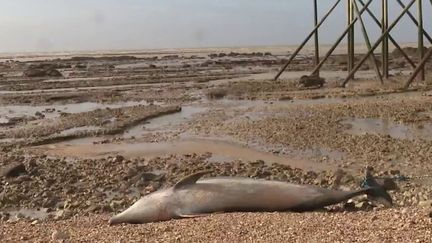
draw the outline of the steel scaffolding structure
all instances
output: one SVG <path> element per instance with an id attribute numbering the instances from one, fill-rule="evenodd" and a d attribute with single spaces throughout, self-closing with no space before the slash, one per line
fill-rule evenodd
<path id="1" fill-rule="evenodd" d="M 312 0 L 314 8 L 314 28 L 300 45 L 291 55 L 287 62 L 275 77 L 276 81 L 288 67 L 313 36 L 315 49 L 314 60 L 314 68 L 311 72 L 311 75 L 319 76 L 320 70 L 325 63 L 344 39 L 347 35 L 348 47 L 347 54 L 348 74 L 342 84 L 344 88 L 349 81 L 353 79 L 355 74 L 366 61 L 370 59 L 378 79 L 382 83 L 389 78 L 389 42 L 398 50 L 414 70 L 412 74 L 404 85 L 405 89 L 409 87 L 418 76 L 421 80 L 425 80 L 425 66 L 427 62 L 432 55 L 432 47 L 425 54 L 424 47 L 424 41 L 425 37 L 432 45 L 432 38 L 425 30 L 423 24 L 424 20 L 423 9 L 425 4 L 423 0 L 409 0 L 407 5 L 401 0 L 395 0 L 402 10 L 393 22 L 389 23 L 389 0 L 380 0 L 381 16 L 381 21 L 371 9 L 371 4 L 374 0 L 345 0 L 347 8 L 347 25 L 345 29 L 321 60 L 320 56 L 319 29 L 337 7 L 341 4 L 342 0 L 335 0 L 335 2 L 319 21 L 318 16 L 318 0 Z M 392 36 L 391 32 L 398 24 L 404 16 L 408 16 L 412 21 L 418 30 L 418 53 L 420 62 L 416 64 L 407 54 Z M 355 47 L 354 43 L 355 25 L 358 21 L 360 25 L 364 40 L 368 51 L 357 64 L 355 61 Z M 371 43 L 363 16 L 365 12 L 370 16 L 372 20 L 381 30 L 381 34 L 375 43 Z M 381 44 L 381 68 L 374 53 Z M 414 16 L 410 10 L 417 2 L 417 17 Z M 432 7 L 432 0 L 429 1 Z"/>

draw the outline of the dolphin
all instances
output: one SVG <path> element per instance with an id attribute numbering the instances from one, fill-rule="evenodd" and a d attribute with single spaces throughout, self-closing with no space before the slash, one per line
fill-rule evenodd
<path id="1" fill-rule="evenodd" d="M 377 201 L 388 207 L 392 205 L 392 199 L 388 193 L 379 186 L 366 188 L 355 191 L 346 191 L 332 190 L 309 185 L 300 185 L 283 182 L 234 177 L 218 177 L 199 180 L 202 177 L 212 171 L 203 171 L 186 177 L 171 188 L 160 190 L 143 197 L 123 212 L 112 217 L 109 221 L 110 225 L 125 223 L 138 224 L 165 221 L 173 219 L 199 217 L 213 213 L 232 212 L 266 212 L 287 211 L 300 212 L 311 211 L 342 202 L 354 197 L 365 194 L 371 197 L 381 199 Z"/>

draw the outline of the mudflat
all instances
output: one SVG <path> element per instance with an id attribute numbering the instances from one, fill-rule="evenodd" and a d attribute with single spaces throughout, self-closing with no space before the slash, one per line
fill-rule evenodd
<path id="1" fill-rule="evenodd" d="M 8 242 L 25 241 L 39 242 L 56 241 L 85 242 L 156 242 L 251 241 L 264 242 L 368 241 L 429 242 L 431 233 L 432 214 L 432 77 L 428 76 L 426 81 L 417 82 L 406 92 L 399 89 L 412 71 L 405 60 L 393 52 L 391 77 L 382 85 L 376 80 L 373 68 L 366 63 L 346 89 L 338 87 L 346 74 L 346 56 L 339 54 L 332 56 L 320 73 L 326 82 L 322 88 L 299 86 L 299 79 L 313 68 L 312 52 L 307 51 L 298 57 L 278 82 L 272 79 L 289 56 L 291 49 L 282 47 L 256 47 L 252 48 L 160 50 L 144 52 L 45 54 L 18 56 L 3 56 L 0 63 L 0 237 Z M 395 184 L 391 193 L 396 206 L 390 209 L 380 208 L 360 198 L 313 213 L 236 213 L 142 225 L 108 226 L 108 217 L 128 207 L 140 197 L 173 184 L 186 175 L 202 170 L 213 170 L 212 176 L 240 176 L 315 185 L 338 189 L 359 189 L 366 166 L 373 167 L 375 176 Z"/>

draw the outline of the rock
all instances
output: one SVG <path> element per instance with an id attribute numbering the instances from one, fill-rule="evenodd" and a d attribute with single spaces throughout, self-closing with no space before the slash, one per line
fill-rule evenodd
<path id="1" fill-rule="evenodd" d="M 325 83 L 325 79 L 318 76 L 310 75 L 312 76 L 310 76 L 305 75 L 301 77 L 298 83 L 298 86 L 307 88 L 308 87 L 323 87 L 324 83 Z"/>
<path id="2" fill-rule="evenodd" d="M 116 155 L 113 160 L 113 162 L 118 163 L 120 163 L 124 161 L 126 159 L 124 157 L 120 155 Z"/>
<path id="3" fill-rule="evenodd" d="M 293 99 L 293 97 L 289 96 L 281 96 L 280 98 L 279 96 L 279 101 L 292 101 Z"/>
<path id="4" fill-rule="evenodd" d="M 147 186 L 144 190 L 144 191 L 146 195 L 156 191 L 155 187 L 152 185 Z"/>
<path id="5" fill-rule="evenodd" d="M 351 202 L 348 202 L 344 204 L 343 205 L 343 209 L 349 211 L 354 211 L 356 208 L 356 206 L 354 202 L 350 201 Z"/>
<path id="6" fill-rule="evenodd" d="M 371 210 L 373 208 L 371 204 L 369 202 L 365 201 L 357 203 L 356 203 L 355 207 L 358 209 L 363 210 Z"/>
<path id="7" fill-rule="evenodd" d="M 399 190 L 397 189 L 399 189 L 396 183 L 393 179 L 389 178 L 384 178 L 382 179 L 376 179 L 377 183 L 381 186 L 387 191 Z"/>
<path id="8" fill-rule="evenodd" d="M 50 198 L 48 198 L 43 201 L 42 206 L 46 208 L 51 208 L 57 205 L 58 201 L 58 198 L 54 197 Z"/>
<path id="9" fill-rule="evenodd" d="M 26 77 L 63 77 L 63 75 L 58 70 L 51 67 L 35 67 L 31 66 L 26 70 L 24 71 L 23 75 Z"/>
<path id="10" fill-rule="evenodd" d="M 45 117 L 45 115 L 38 111 L 35 113 L 35 117 L 36 117 L 40 119 L 46 118 Z"/>
<path id="11" fill-rule="evenodd" d="M 68 234 L 65 232 L 63 232 L 58 230 L 54 230 L 51 236 L 52 241 L 55 242 L 64 242 L 70 238 L 69 234 Z"/>
<path id="12" fill-rule="evenodd" d="M 163 181 L 161 180 L 165 179 L 165 174 L 163 173 L 159 175 L 151 173 L 145 172 L 141 174 L 141 176 L 142 180 L 147 181 Z"/>
<path id="13" fill-rule="evenodd" d="M 0 220 L 6 221 L 9 220 L 10 216 L 10 214 L 5 212 L 0 212 Z"/>
<path id="14" fill-rule="evenodd" d="M 86 212 L 92 213 L 96 212 L 102 208 L 98 205 L 91 205 L 90 207 L 86 209 Z"/>
<path id="15" fill-rule="evenodd" d="M 206 96 L 210 99 L 221 99 L 225 97 L 228 93 L 229 92 L 225 89 L 217 88 L 216 88 L 209 90 L 206 94 Z"/>
<path id="16" fill-rule="evenodd" d="M 56 220 L 64 219 L 68 219 L 72 217 L 73 213 L 69 210 L 65 209 L 63 210 L 59 210 L 55 213 L 54 218 Z"/>
<path id="17" fill-rule="evenodd" d="M 426 208 L 431 208 L 432 206 L 432 200 L 428 200 L 424 201 L 419 202 L 419 204 L 417 204 L 421 207 Z"/>
<path id="18" fill-rule="evenodd" d="M 21 213 L 17 213 L 15 216 L 15 217 L 17 220 L 21 219 L 25 219 L 25 216 Z"/>
<path id="19" fill-rule="evenodd" d="M 415 47 L 403 47 L 402 49 L 407 55 L 411 57 L 414 56 L 418 55 L 418 51 L 419 49 Z M 395 49 L 391 54 L 392 56 L 396 58 L 403 57 L 403 56 L 399 49 Z M 424 51 L 427 52 L 427 47 L 424 47 Z"/>
<path id="20" fill-rule="evenodd" d="M 261 160 L 258 160 L 254 161 L 249 163 L 249 164 L 254 167 L 261 167 L 265 165 L 265 161 Z"/>
<path id="21" fill-rule="evenodd" d="M 0 177 L 18 177 L 19 175 L 26 174 L 27 172 L 24 164 L 22 163 L 12 163 L 12 164 L 4 166 L 5 167 L 0 168 Z"/>

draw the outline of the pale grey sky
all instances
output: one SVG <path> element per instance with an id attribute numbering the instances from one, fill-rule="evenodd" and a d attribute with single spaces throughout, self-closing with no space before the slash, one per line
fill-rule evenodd
<path id="1" fill-rule="evenodd" d="M 122 49 L 172 48 L 185 47 L 275 45 L 295 44 L 301 41 L 312 28 L 312 0 L 0 0 L 0 52 L 97 50 Z M 321 31 L 322 40 L 327 43 L 332 42 L 345 26 L 345 3 L 342 3 Z M 405 18 L 400 27 L 394 31 L 394 36 L 402 42 L 414 41 L 417 35 L 414 25 Z M 320 0 L 321 16 L 330 6 L 334 0 Z M 402 10 L 392 0 L 391 20 Z M 431 14 L 432 10 L 429 1 L 425 1 L 426 20 L 432 18 Z M 369 24 L 368 28 L 377 36 L 378 30 L 375 25 Z M 426 28 L 432 32 L 432 21 L 425 21 Z M 382 1 L 374 0 L 374 9 Z M 359 32 L 356 39 L 363 40 Z M 416 12 L 415 6 L 411 11 Z"/>

